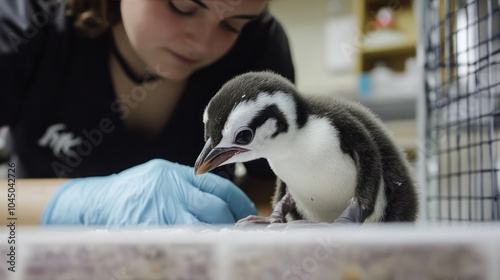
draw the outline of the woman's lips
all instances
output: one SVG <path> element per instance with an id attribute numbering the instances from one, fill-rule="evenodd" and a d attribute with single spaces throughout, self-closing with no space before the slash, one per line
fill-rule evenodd
<path id="1" fill-rule="evenodd" d="M 168 52 L 175 58 L 179 61 L 185 64 L 193 64 L 197 62 L 197 60 L 195 59 L 189 58 L 178 53 L 174 51 L 170 50 L 167 49 Z"/>

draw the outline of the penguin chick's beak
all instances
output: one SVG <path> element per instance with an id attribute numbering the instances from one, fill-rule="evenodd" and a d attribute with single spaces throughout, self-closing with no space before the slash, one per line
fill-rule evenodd
<path id="1" fill-rule="evenodd" d="M 249 150 L 239 147 L 215 148 L 212 149 L 211 144 L 211 139 L 208 139 L 205 144 L 202 151 L 198 157 L 194 166 L 195 170 L 195 175 L 198 175 L 206 173 L 216 168 L 221 165 L 229 159 L 235 155 L 241 153 L 248 151 Z"/>

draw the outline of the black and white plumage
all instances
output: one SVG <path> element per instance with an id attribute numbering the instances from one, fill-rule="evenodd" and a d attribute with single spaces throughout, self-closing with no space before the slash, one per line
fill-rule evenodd
<path id="1" fill-rule="evenodd" d="M 405 156 L 381 121 L 369 110 L 358 103 L 334 97 L 301 95 L 293 83 L 278 75 L 270 72 L 251 72 L 236 77 L 225 84 L 211 100 L 204 112 L 205 136 L 206 144 L 195 165 L 196 174 L 205 173 L 221 165 L 238 162 L 244 162 L 265 157 L 278 177 L 277 189 L 273 200 L 274 212 L 269 218 L 248 217 L 247 221 L 285 222 L 284 215 L 289 214 L 288 219 L 302 219 L 314 222 L 378 222 L 415 221 L 418 213 L 418 200 L 415 183 Z"/>

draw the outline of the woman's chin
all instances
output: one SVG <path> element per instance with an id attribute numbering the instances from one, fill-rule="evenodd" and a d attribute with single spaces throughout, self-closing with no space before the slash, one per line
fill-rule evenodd
<path id="1" fill-rule="evenodd" d="M 171 80 L 182 81 L 183 81 L 189 78 L 189 76 L 196 70 L 186 69 L 181 69 L 185 67 L 162 67 L 158 65 L 159 66 L 153 67 L 151 67 L 151 68 L 155 74 L 165 79 Z"/>

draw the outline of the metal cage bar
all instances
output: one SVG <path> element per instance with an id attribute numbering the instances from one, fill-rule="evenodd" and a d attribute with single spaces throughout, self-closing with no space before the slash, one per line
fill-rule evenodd
<path id="1" fill-rule="evenodd" d="M 500 5 L 498 0 L 424 0 L 419 2 L 421 44 L 417 53 L 423 69 L 423 90 L 425 94 L 419 104 L 419 120 L 423 125 L 420 130 L 420 162 L 419 169 L 422 186 L 424 220 L 433 221 L 500 221 L 500 51 Z"/>

